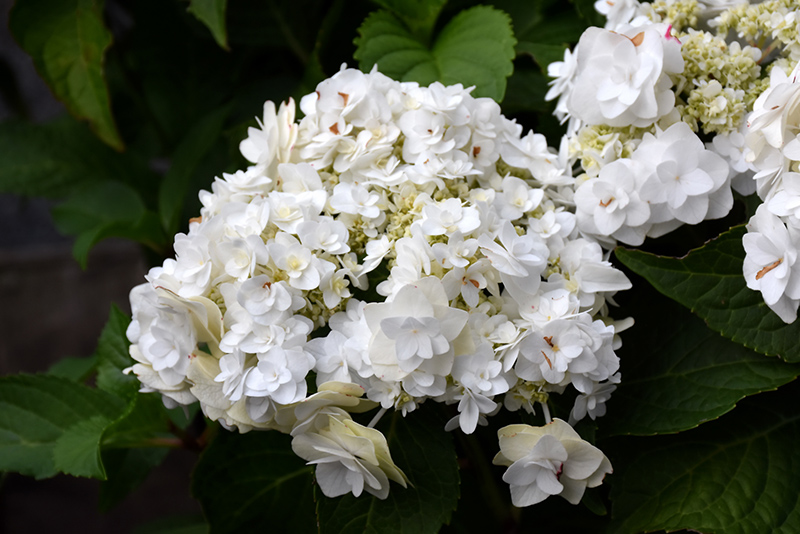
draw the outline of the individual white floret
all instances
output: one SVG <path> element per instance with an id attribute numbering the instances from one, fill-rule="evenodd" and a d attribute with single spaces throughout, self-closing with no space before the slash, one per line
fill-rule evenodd
<path id="1" fill-rule="evenodd" d="M 515 369 L 518 376 L 527 381 L 536 382 L 544 380 L 552 384 L 561 384 L 565 379 L 569 368 L 572 361 L 580 357 L 587 349 L 591 350 L 592 340 L 573 320 L 554 320 L 545 324 L 542 329 L 524 338 L 520 344 L 519 357 L 516 362 Z"/>
<path id="2" fill-rule="evenodd" d="M 274 178 L 278 163 L 289 162 L 291 149 L 297 138 L 298 128 L 295 122 L 295 103 L 290 97 L 289 101 L 281 104 L 277 113 L 273 102 L 269 101 L 265 102 L 263 112 L 263 119 L 257 119 L 260 128 L 248 128 L 248 137 L 239 144 L 240 151 L 245 158 L 256 165 L 264 176 Z"/>
<path id="3" fill-rule="evenodd" d="M 649 202 L 651 207 L 650 222 L 655 224 L 669 222 L 674 219 L 686 224 L 696 224 L 706 219 L 718 218 L 727 214 L 734 203 L 728 181 L 729 167 L 719 155 L 705 148 L 703 144 L 686 123 L 679 122 L 662 131 L 657 131 L 656 135 L 646 134 L 634 153 L 632 159 L 650 167 L 650 173 L 640 190 L 641 197 Z"/>
<path id="4" fill-rule="evenodd" d="M 787 226 L 762 203 L 747 225 L 748 233 L 742 238 L 746 254 L 743 266 L 744 277 L 748 287 L 761 292 L 765 302 L 784 322 L 789 323 L 796 321 L 798 305 L 800 301 L 800 270 L 797 263 L 800 231 L 792 226 Z"/>
<path id="5" fill-rule="evenodd" d="M 425 205 L 422 210 L 422 218 L 419 223 L 422 231 L 428 236 L 449 235 L 459 232 L 463 235 L 468 235 L 480 226 L 480 215 L 476 208 L 469 206 L 463 206 L 461 199 L 450 198 L 443 201 Z"/>
<path id="6" fill-rule="evenodd" d="M 330 206 L 337 212 L 346 213 L 354 215 L 360 215 L 365 218 L 374 219 L 380 217 L 381 211 L 377 204 L 380 199 L 379 195 L 375 193 L 371 193 L 368 189 L 361 185 L 346 183 L 339 183 L 334 187 L 333 194 L 329 200 Z"/>
<path id="7" fill-rule="evenodd" d="M 590 234 L 609 236 L 631 245 L 640 245 L 649 229 L 650 205 L 640 197 L 640 190 L 648 171 L 644 164 L 628 159 L 619 159 L 603 167 L 597 178 L 590 179 L 582 183 L 575 192 L 576 215 L 579 228 Z"/>
<path id="8" fill-rule="evenodd" d="M 610 398 L 620 380 L 620 375 L 617 373 L 608 379 L 608 381 L 601 383 L 595 383 L 591 391 L 587 393 L 583 393 L 579 394 L 570 413 L 569 420 L 570 425 L 574 425 L 588 414 L 593 421 L 598 417 L 602 417 L 606 412 L 606 403 Z"/>
<path id="9" fill-rule="evenodd" d="M 455 353 L 452 343 L 460 334 L 468 319 L 468 314 L 462 310 L 451 308 L 440 282 L 436 277 L 426 277 L 411 285 L 403 286 L 391 302 L 368 304 L 364 309 L 364 316 L 372 333 L 369 350 L 369 355 L 376 375 L 384 379 L 400 380 L 428 360 L 436 365 L 435 373 L 444 376 L 449 374 Z"/>
<path id="10" fill-rule="evenodd" d="M 316 465 L 315 478 L 323 493 L 328 497 L 336 497 L 350 492 L 357 497 L 364 491 L 386 500 L 389 492 L 389 480 L 392 480 L 406 488 L 407 478 L 392 460 L 385 437 L 377 430 L 360 425 L 351 419 L 329 416 L 329 426 L 317 432 L 308 432 L 296 435 L 292 442 L 292 450 L 311 465 Z"/>
<path id="11" fill-rule="evenodd" d="M 747 118 L 748 132 L 746 139 L 747 151 L 746 160 L 758 170 L 755 176 L 757 183 L 757 192 L 762 199 L 768 199 L 780 185 L 781 175 L 788 168 L 789 160 L 800 161 L 800 142 L 795 134 L 800 123 L 800 86 L 797 82 L 800 66 L 800 62 L 788 76 L 780 67 L 772 68 L 769 88 L 760 95 L 753 105 L 753 111 Z"/>
<path id="12" fill-rule="evenodd" d="M 660 24 L 614 32 L 592 27 L 588 28 L 581 37 L 578 47 L 577 60 L 578 66 L 567 107 L 571 115 L 588 124 L 606 124 L 612 126 L 648 126 L 673 109 L 675 97 L 670 88 L 672 83 L 668 75 L 683 72 L 684 63 L 680 53 L 680 44 L 669 38 L 667 26 Z"/>
<path id="13" fill-rule="evenodd" d="M 251 369 L 246 378 L 244 392 L 248 397 L 269 397 L 273 401 L 279 404 L 288 404 L 299 401 L 305 397 L 307 392 L 305 377 L 313 367 L 315 362 L 314 357 L 302 349 L 274 346 L 266 352 L 257 354 L 258 362 L 256 366 Z"/>
<path id="14" fill-rule="evenodd" d="M 517 507 L 529 506 L 542 501 L 552 495 L 560 495 L 572 504 L 578 504 L 586 489 L 600 485 L 605 475 L 612 472 L 611 464 L 601 451 L 584 440 L 565 422 L 558 418 L 543 427 L 533 427 L 526 425 L 511 425 L 498 430 L 500 451 L 495 457 L 492 463 L 509 467 L 502 479 L 510 484 L 512 503 Z"/>

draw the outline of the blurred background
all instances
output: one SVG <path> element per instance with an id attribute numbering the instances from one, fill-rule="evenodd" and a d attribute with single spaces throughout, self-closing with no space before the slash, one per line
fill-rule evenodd
<path id="1" fill-rule="evenodd" d="M 148 267 L 141 246 L 130 241 L 112 238 L 102 242 L 90 252 L 87 269 L 83 270 L 72 256 L 73 238 L 63 236 L 55 228 L 49 210 L 55 202 L 40 198 L 23 198 L 8 194 L 0 195 L 0 375 L 44 372 L 64 356 L 89 356 L 95 349 L 98 337 L 108 317 L 110 304 L 115 303 L 126 313 L 131 313 L 127 295 L 131 287 L 142 282 Z M 154 470 L 143 484 L 118 506 L 107 513 L 98 512 L 99 481 L 58 475 L 51 479 L 39 481 L 13 473 L 0 476 L 0 533 L 78 532 L 87 534 L 131 531 L 158 518 L 178 514 L 192 515 L 201 513 L 199 503 L 190 497 L 189 486 L 191 469 L 196 461 L 196 453 L 176 449 Z M 64 109 L 37 74 L 31 58 L 21 50 L 8 31 L 8 16 L 13 0 L 0 0 L 0 84 L 3 88 L 0 104 L 0 121 L 18 119 L 21 111 L 34 122 L 44 122 L 64 114 Z"/>

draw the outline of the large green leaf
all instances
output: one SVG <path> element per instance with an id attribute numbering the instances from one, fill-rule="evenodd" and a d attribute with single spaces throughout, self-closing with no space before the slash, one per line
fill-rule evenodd
<path id="1" fill-rule="evenodd" d="M 82 420 L 67 428 L 54 444 L 53 454 L 54 466 L 56 470 L 73 476 L 90 477 L 106 480 L 107 476 L 101 458 L 100 446 L 105 429 L 111 423 L 110 419 L 100 415 Z"/>
<path id="2" fill-rule="evenodd" d="M 9 19 L 9 25 L 15 37 L 25 51 L 30 54 L 39 73 L 55 94 L 74 116 L 88 121 L 92 129 L 104 142 L 117 149 L 123 149 L 123 142 L 117 130 L 111 113 L 110 100 L 103 69 L 104 55 L 112 41 L 112 35 L 103 22 L 103 0 L 27 0 L 15 3 Z"/>
<path id="3" fill-rule="evenodd" d="M 701 320 L 674 302 L 646 287 L 639 287 L 640 297 L 624 308 L 634 315 L 636 322 L 633 328 L 622 333 L 623 347 L 618 351 L 621 361 L 622 381 L 609 402 L 607 414 L 600 422 L 600 430 L 606 434 L 631 434 L 642 435 L 672 433 L 686 430 L 718 417 L 732 409 L 745 396 L 776 388 L 796 378 L 800 372 L 800 365 L 787 363 L 777 358 L 767 358 L 729 340 L 706 327 Z"/>
<path id="4" fill-rule="evenodd" d="M 119 309 L 116 305 L 112 304 L 107 322 L 100 336 L 95 354 L 97 359 L 97 387 L 124 398 L 129 398 L 137 392 L 140 385 L 135 376 L 131 374 L 127 375 L 122 372 L 125 368 L 131 367 L 134 362 L 127 351 L 130 344 L 126 336 L 126 331 L 131 319 Z"/>
<path id="5" fill-rule="evenodd" d="M 129 186 L 118 181 L 108 180 L 94 185 L 81 188 L 76 191 L 63 203 L 55 207 L 52 211 L 55 224 L 61 232 L 77 236 L 73 249 L 73 255 L 80 264 L 85 267 L 91 247 L 102 239 L 114 236 L 130 238 L 157 248 L 164 237 L 156 213 L 147 210 L 139 193 Z"/>
<path id="6" fill-rule="evenodd" d="M 61 359 L 56 362 L 47 370 L 47 374 L 67 379 L 76 382 L 82 382 L 86 380 L 95 372 L 97 365 L 97 358 L 93 356 L 91 357 L 66 357 Z"/>
<path id="7" fill-rule="evenodd" d="M 437 80 L 446 85 L 461 83 L 467 86 L 475 85 L 474 96 L 490 97 L 498 101 L 502 101 L 506 86 L 506 78 L 512 74 L 515 40 L 509 17 L 503 12 L 487 6 L 477 6 L 461 12 L 444 27 L 436 38 L 431 48 L 414 36 L 402 22 L 388 11 L 379 11 L 370 15 L 359 29 L 360 37 L 356 39 L 357 49 L 355 55 L 361 69 L 368 72 L 376 63 L 381 72 L 397 80 L 418 82 L 425 86 Z"/>
<path id="8" fill-rule="evenodd" d="M 382 428 L 387 439 L 394 462 L 406 473 L 412 483 L 405 489 L 393 483 L 386 501 L 364 493 L 358 499 L 351 494 L 332 499 L 321 497 L 316 504 L 322 534 L 398 533 L 409 534 L 435 533 L 449 520 L 458 503 L 459 491 L 459 479 L 458 466 L 451 435 L 444 431 L 444 422 L 435 416 L 434 407 L 424 407 L 405 418 L 395 411 Z"/>
<path id="9" fill-rule="evenodd" d="M 110 179 L 141 185 L 152 183 L 154 174 L 132 155 L 116 153 L 95 138 L 85 126 L 68 117 L 47 123 L 35 124 L 20 122 L 8 122 L 0 124 L 0 159 L 3 163 L 0 167 L 0 192 L 30 196 L 61 197 L 84 185 Z"/>
<path id="10" fill-rule="evenodd" d="M 98 508 L 102 511 L 108 511 L 118 504 L 143 482 L 150 474 L 151 470 L 161 464 L 168 453 L 170 449 L 164 448 L 147 447 L 146 448 L 109 449 L 101 451 L 102 462 L 108 478 L 101 483 L 98 501 Z"/>
<path id="11" fill-rule="evenodd" d="M 190 4 L 187 10 L 191 13 L 210 30 L 217 43 L 224 49 L 228 50 L 226 22 L 226 12 L 227 0 L 190 0 Z"/>
<path id="12" fill-rule="evenodd" d="M 447 0 L 373 0 L 378 4 L 387 9 L 402 20 L 412 33 L 425 43 L 429 38 L 438 17 Z"/>
<path id="13" fill-rule="evenodd" d="M 743 402 L 735 411 L 718 420 L 691 431 L 672 436 L 653 438 L 627 438 L 614 449 L 611 458 L 617 469 L 612 478 L 612 526 L 608 531 L 621 534 L 683 529 L 716 534 L 795 533 L 800 531 L 800 457 L 797 453 L 797 444 L 800 439 L 800 416 L 795 407 L 799 388 L 786 386 L 777 392 L 761 395 Z"/>
<path id="14" fill-rule="evenodd" d="M 692 251 L 684 258 L 663 257 L 639 251 L 617 248 L 616 257 L 630 269 L 644 277 L 660 292 L 686 306 L 705 320 L 709 327 L 734 341 L 763 354 L 776 355 L 790 362 L 800 362 L 800 321 L 787 325 L 766 306 L 760 293 L 747 288 L 742 271 L 744 252 L 741 242 L 745 227 L 736 227 L 698 249 Z"/>
<path id="15" fill-rule="evenodd" d="M 119 502 L 146 479 L 152 469 L 162 462 L 168 451 L 164 446 L 168 444 L 166 440 L 174 441 L 175 437 L 170 434 L 170 423 L 159 393 L 135 395 L 124 414 L 105 429 L 102 438 L 102 461 L 109 478 L 101 486 L 99 502 L 100 509 L 107 510 Z"/>
<path id="16" fill-rule="evenodd" d="M 200 501 L 213 534 L 251 532 L 315 532 L 317 528 L 314 507 L 312 474 L 313 469 L 305 465 L 305 461 L 293 454 L 290 436 L 273 431 L 254 431 L 243 435 L 222 430 L 204 452 L 194 471 L 191 493 Z"/>
<path id="17" fill-rule="evenodd" d="M 52 477 L 59 470 L 69 472 L 79 471 L 83 473 L 92 470 L 92 453 L 99 451 L 93 437 L 100 419 L 89 420 L 96 417 L 111 421 L 123 412 L 125 406 L 119 399 L 102 391 L 93 389 L 62 378 L 43 375 L 38 376 L 18 375 L 0 378 L 0 471 L 12 471 L 40 478 Z M 54 451 L 60 438 L 58 459 L 54 462 Z"/>

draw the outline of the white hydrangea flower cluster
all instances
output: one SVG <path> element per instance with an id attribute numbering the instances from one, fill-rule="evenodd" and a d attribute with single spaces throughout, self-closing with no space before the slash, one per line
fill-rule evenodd
<path id="1" fill-rule="evenodd" d="M 796 55 L 797 38 L 788 27 L 798 14 L 796 3 L 776 0 L 751 6 L 741 2 L 684 0 L 658 0 L 649 4 L 631 0 L 608 2 L 597 1 L 594 8 L 608 18 L 605 28 L 588 28 L 574 50 L 565 52 L 564 61 L 548 65 L 548 72 L 554 79 L 546 99 L 558 99 L 555 114 L 569 125 L 565 140 L 569 160 L 577 165 L 575 203 L 579 230 L 611 248 L 616 242 L 639 246 L 646 237 L 658 237 L 682 225 L 725 216 L 733 205 L 732 189 L 748 195 L 756 189 L 752 177 L 757 170 L 759 183 L 768 179 L 768 171 L 758 168 L 758 161 L 772 156 L 768 152 L 746 159 L 747 117 L 768 85 L 764 70 L 789 61 Z M 775 10 L 767 22 L 764 4 L 775 4 Z"/>
<path id="2" fill-rule="evenodd" d="M 547 396 L 570 388 L 577 397 L 570 421 L 601 416 L 619 378 L 618 331 L 606 315 L 608 298 L 631 285 L 596 241 L 580 234 L 572 199 L 582 205 L 567 159 L 548 147 L 544 138 L 505 118 L 494 100 L 473 97 L 461 85 L 398 83 L 379 73 L 343 69 L 299 102 L 304 118 L 296 124 L 294 103 L 265 105 L 263 117 L 239 147 L 252 166 L 214 181 L 211 192 L 201 192 L 202 213 L 175 242 L 176 257 L 149 271 L 147 282 L 131 291 L 133 320 L 128 331 L 135 372 L 146 391 L 158 391 L 172 403 L 187 404 L 198 401 L 207 416 L 242 432 L 255 428 L 292 433 L 295 453 L 317 466 L 317 479 L 326 496 L 365 491 L 385 499 L 391 480 L 405 486 L 405 476 L 392 462 L 384 436 L 371 427 L 388 408 L 407 414 L 426 400 L 458 405 L 447 427 L 469 433 L 502 407 L 531 411 L 540 402 L 548 421 Z M 643 224 L 642 210 L 650 210 L 637 199 L 623 204 L 621 188 L 612 215 L 600 218 L 602 227 Z M 700 146 L 699 164 L 713 174 L 698 186 L 705 192 L 725 180 Z M 669 131 L 648 141 L 652 151 L 687 150 Z M 381 406 L 370 427 L 355 423 L 350 414 Z M 584 487 L 603 478 L 585 478 L 582 467 L 575 475 Z M 315 375 L 318 392 L 308 396 L 307 378 Z M 687 193 L 679 188 L 669 195 L 700 196 L 696 187 Z M 658 75 L 646 83 L 661 90 L 664 83 Z M 666 194 L 662 202 L 685 206 Z M 664 47 L 653 34 L 653 49 Z M 606 195 L 600 186 L 590 194 Z"/>
<path id="3" fill-rule="evenodd" d="M 299 102 L 305 117 L 297 124 L 294 103 L 265 104 L 263 117 L 239 147 L 252 166 L 214 181 L 211 192 L 201 192 L 202 215 L 191 221 L 189 233 L 175 236 L 175 257 L 148 272 L 147 282 L 131 291 L 133 318 L 127 334 L 142 390 L 160 392 L 168 403 L 184 405 L 199 401 L 205 415 L 237 430 L 274 429 L 294 435 L 293 451 L 317 467 L 317 480 L 326 496 L 367 492 L 386 499 L 390 479 L 405 486 L 407 479 L 392 461 L 384 436 L 372 426 L 388 408 L 407 414 L 427 399 L 456 405 L 456 414 L 446 427 L 470 433 L 500 408 L 500 395 L 507 409 L 532 411 L 540 402 L 548 421 L 547 396 L 571 387 L 577 395 L 570 421 L 601 416 L 619 378 L 618 340 L 613 322 L 605 316 L 608 298 L 631 285 L 594 240 L 581 236 L 573 210 L 574 184 L 566 158 L 547 147 L 544 138 L 503 117 L 494 100 L 473 97 L 462 87 L 396 82 L 379 73 L 343 69 Z M 352 420 L 351 413 L 379 409 L 368 428 Z M 317 392 L 309 396 L 307 379 L 316 375 Z"/>
<path id="4" fill-rule="evenodd" d="M 800 264 L 796 262 L 800 248 L 800 139 L 796 136 L 800 126 L 800 63 L 788 76 L 779 66 L 772 69 L 769 88 L 759 97 L 748 120 L 748 131 L 745 141 L 745 157 L 757 170 L 755 177 L 759 197 L 764 201 L 747 225 L 748 233 L 742 238 L 746 254 L 743 269 L 747 286 L 761 292 L 766 303 L 783 321 L 790 323 L 796 320 L 800 296 Z"/>

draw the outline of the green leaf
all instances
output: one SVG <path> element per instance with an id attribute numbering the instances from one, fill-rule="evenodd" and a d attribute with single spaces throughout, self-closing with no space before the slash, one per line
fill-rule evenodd
<path id="1" fill-rule="evenodd" d="M 570 0 L 570 3 L 574 5 L 576 12 L 583 21 L 584 26 L 596 26 L 603 27 L 606 21 L 605 17 L 594 9 L 595 0 Z"/>
<path id="2" fill-rule="evenodd" d="M 76 382 L 83 382 L 96 370 L 97 362 L 96 356 L 90 357 L 71 357 L 63 358 L 55 363 L 48 369 L 47 374 L 53 376 L 67 379 Z"/>
<path id="3" fill-rule="evenodd" d="M 387 11 L 379 11 L 370 15 L 359 29 L 360 37 L 356 39 L 357 48 L 355 55 L 361 69 L 368 72 L 376 63 L 380 71 L 392 78 L 402 81 L 415 81 L 425 86 L 437 80 L 446 85 L 458 83 L 476 87 L 472 94 L 477 97 L 490 97 L 499 102 L 504 98 L 506 79 L 513 71 L 514 46 L 516 42 L 508 15 L 488 6 L 477 6 L 459 13 L 444 27 L 430 49 L 415 37 L 401 21 Z"/>
<path id="4" fill-rule="evenodd" d="M 155 214 L 147 210 L 139 194 L 129 186 L 120 182 L 109 180 L 76 191 L 63 203 L 53 208 L 52 213 L 56 227 L 63 233 L 77 236 L 73 249 L 73 256 L 85 268 L 90 248 L 99 241 L 112 236 L 126 237 L 151 245 L 160 241 L 163 237 Z"/>
<path id="5" fill-rule="evenodd" d="M 22 48 L 31 56 L 40 75 L 73 115 L 89 122 L 91 128 L 101 140 L 120 151 L 124 146 L 111 113 L 110 100 L 103 69 L 104 55 L 112 41 L 112 35 L 103 23 L 103 2 L 99 0 L 29 0 L 15 3 L 9 18 L 9 27 Z"/>
<path id="6" fill-rule="evenodd" d="M 107 474 L 107 480 L 101 483 L 98 504 L 99 511 L 107 511 L 112 509 L 124 499 L 148 477 L 152 469 L 161 464 L 169 452 L 168 448 L 132 448 L 128 449 L 116 449 L 102 450 L 101 454 L 102 462 Z"/>
<path id="7" fill-rule="evenodd" d="M 54 475 L 60 469 L 72 470 L 73 466 L 69 465 L 66 445 L 61 444 L 62 450 L 58 464 L 54 461 L 54 451 L 57 441 L 69 430 L 71 435 L 67 444 L 77 441 L 76 433 L 86 436 L 90 428 L 73 427 L 94 417 L 102 417 L 113 421 L 124 409 L 122 402 L 114 396 L 61 378 L 43 375 L 36 376 L 18 375 L 0 378 L 0 471 L 12 471 L 38 478 L 46 478 Z M 86 464 L 79 464 L 76 469 L 84 469 Z"/>
<path id="8" fill-rule="evenodd" d="M 624 446 L 609 456 L 618 469 L 612 477 L 612 525 L 608 531 L 623 534 L 647 531 L 689 529 L 700 532 L 733 534 L 768 533 L 796 533 L 800 527 L 800 457 L 797 453 L 797 444 L 800 439 L 800 416 L 795 408 L 799 388 L 793 386 L 749 399 L 733 412 L 721 419 L 686 433 L 656 438 L 626 438 Z"/>
<path id="9" fill-rule="evenodd" d="M 130 367 L 135 363 L 129 354 L 128 349 L 130 344 L 126 335 L 126 331 L 131 319 L 114 304 L 112 304 L 107 322 L 100 336 L 96 351 L 98 375 L 96 381 L 98 388 L 126 399 L 135 395 L 139 388 L 139 382 L 135 376 L 123 374 L 123 369 Z"/>
<path id="10" fill-rule="evenodd" d="M 205 116 L 191 129 L 175 151 L 171 167 L 163 179 L 159 192 L 159 210 L 163 227 L 168 235 L 174 235 L 178 230 L 180 217 L 186 195 L 194 174 L 200 169 L 200 165 L 222 134 L 222 128 L 230 110 L 230 106 L 226 105 Z M 196 191 L 191 191 L 192 196 L 196 196 Z"/>
<path id="11" fill-rule="evenodd" d="M 8 122 L 0 124 L 0 160 L 4 163 L 0 168 L 0 192 L 30 196 L 61 197 L 82 186 L 111 178 L 133 184 L 144 184 L 152 181 L 152 172 L 143 167 L 142 163 L 130 155 L 116 153 L 94 137 L 85 126 L 68 117 L 44 124 L 33 124 L 21 122 Z"/>
<path id="12" fill-rule="evenodd" d="M 428 407 L 424 407 L 405 418 L 395 411 L 388 419 L 385 432 L 394 463 L 403 470 L 412 484 L 405 489 L 393 483 L 387 499 L 381 500 L 366 493 L 357 498 L 350 494 L 332 499 L 319 497 L 317 505 L 321 534 L 402 533 L 409 534 L 436 533 L 449 520 L 458 503 L 459 491 L 459 472 L 451 434 L 444 431 L 444 422 Z"/>
<path id="13" fill-rule="evenodd" d="M 164 447 L 144 447 L 148 442 L 158 446 L 158 438 L 167 437 L 175 438 L 169 434 L 170 427 L 167 414 L 159 394 L 136 394 L 124 414 L 112 424 L 106 428 L 102 438 L 102 461 L 108 475 L 108 480 L 101 485 L 99 507 L 103 510 L 108 510 L 123 499 L 146 479 L 152 469 L 162 462 L 169 450 Z"/>
<path id="14" fill-rule="evenodd" d="M 618 259 L 629 268 L 649 281 L 657 290 L 687 307 L 706 321 L 709 327 L 736 342 L 763 354 L 779 356 L 788 362 L 800 362 L 800 322 L 786 325 L 765 303 L 760 293 L 747 288 L 742 271 L 744 252 L 741 240 L 746 230 L 740 225 L 698 249 L 693 250 L 684 259 L 663 257 L 639 251 L 617 248 L 615 252 Z"/>
<path id="15" fill-rule="evenodd" d="M 274 532 L 316 532 L 313 496 L 312 469 L 292 452 L 291 437 L 274 431 L 255 431 L 242 435 L 222 430 L 204 452 L 194 471 L 191 492 L 200 502 L 214 534 L 267 531 Z"/>
<path id="16" fill-rule="evenodd" d="M 376 3 L 387 9 L 405 23 L 412 33 L 424 42 L 428 40 L 438 17 L 447 0 L 372 0 Z"/>
<path id="17" fill-rule="evenodd" d="M 190 4 L 187 10 L 192 14 L 210 30 L 214 38 L 221 48 L 228 50 L 227 33 L 225 19 L 227 0 L 190 0 Z"/>
<path id="18" fill-rule="evenodd" d="M 56 440 L 53 451 L 54 468 L 58 471 L 75 476 L 99 478 L 97 479 L 106 480 L 106 472 L 101 461 L 100 450 L 100 444 L 103 433 L 110 422 L 108 418 L 101 416 L 97 416 L 82 420 L 67 428 L 60 437 Z"/>
<path id="19" fill-rule="evenodd" d="M 624 307 L 635 317 L 636 325 L 621 334 L 623 346 L 618 352 L 622 366 L 622 381 L 609 402 L 607 416 L 603 418 L 600 427 L 605 434 L 631 434 L 642 435 L 672 433 L 689 429 L 720 416 L 734 408 L 741 399 L 749 395 L 776 388 L 796 378 L 800 372 L 800 365 L 788 364 L 776 358 L 767 358 L 729 340 L 706 327 L 702 321 L 683 308 L 647 287 L 641 287 L 638 301 Z M 669 317 L 669 328 L 665 328 L 665 317 Z"/>
<path id="20" fill-rule="evenodd" d="M 516 49 L 518 54 L 529 54 L 546 73 L 547 67 L 550 63 L 563 60 L 564 56 L 564 52 L 567 46 L 558 44 L 548 44 L 520 41 L 517 45 Z"/>
<path id="21" fill-rule="evenodd" d="M 170 432 L 169 419 L 161 398 L 160 394 L 156 393 L 135 395 L 129 404 L 127 410 L 112 424 L 108 426 L 103 437 L 103 445 L 105 449 L 132 447 L 140 447 L 151 443 L 159 438 L 167 437 L 174 438 Z"/>

